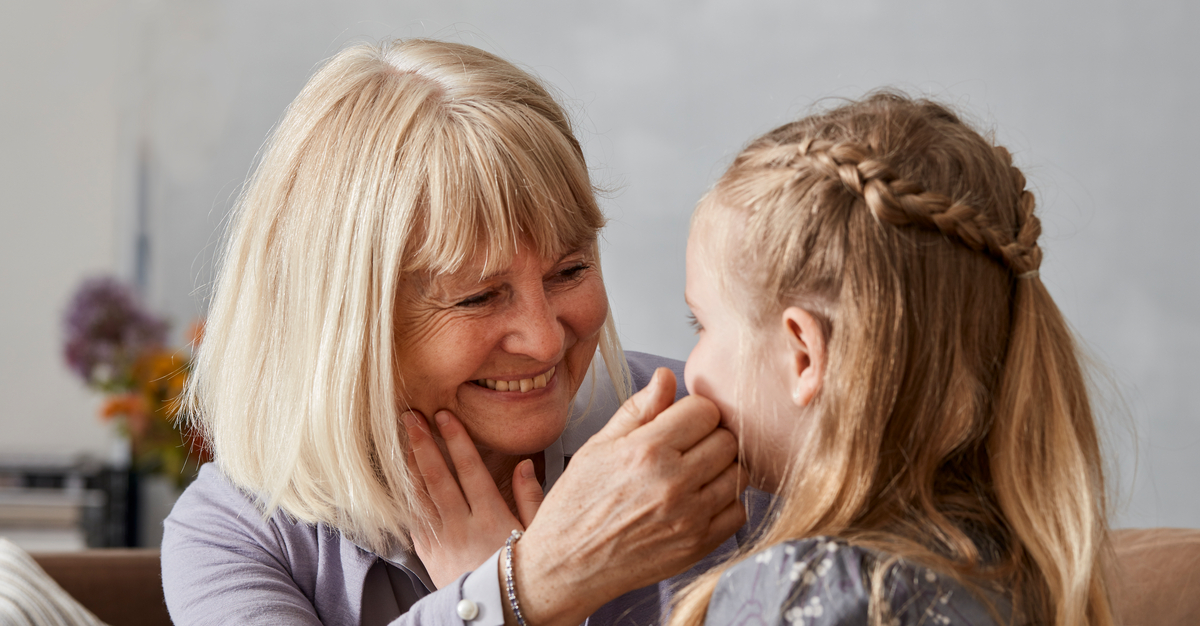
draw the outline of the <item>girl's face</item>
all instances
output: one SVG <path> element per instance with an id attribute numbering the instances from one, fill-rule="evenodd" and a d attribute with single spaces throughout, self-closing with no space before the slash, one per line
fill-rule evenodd
<path id="1" fill-rule="evenodd" d="M 789 385 L 789 374 L 794 358 L 783 324 L 768 323 L 765 329 L 750 330 L 711 274 L 728 265 L 714 256 L 721 253 L 707 241 L 710 228 L 700 224 L 690 235 L 687 246 L 685 298 L 692 312 L 699 338 L 686 363 L 685 382 L 689 392 L 709 398 L 720 408 L 722 424 L 738 437 L 741 447 L 741 459 L 749 472 L 752 485 L 764 491 L 776 492 L 785 471 L 799 449 L 803 435 L 801 414 Z"/>

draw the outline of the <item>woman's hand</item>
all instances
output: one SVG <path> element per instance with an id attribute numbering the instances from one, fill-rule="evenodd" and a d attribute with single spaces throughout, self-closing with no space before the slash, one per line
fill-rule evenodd
<path id="1" fill-rule="evenodd" d="M 737 439 L 719 425 L 719 413 L 712 401 L 692 395 L 674 404 L 675 376 L 669 369 L 660 367 L 647 387 L 630 398 L 607 425 L 579 450 L 514 549 L 514 581 L 526 622 L 539 626 L 564 626 L 578 624 L 603 604 L 624 593 L 682 572 L 723 542 L 745 523 L 745 512 L 738 498 L 746 478 L 736 462 Z M 506 602 L 506 622 L 516 623 Z"/>
<path id="2" fill-rule="evenodd" d="M 512 529 L 525 529 L 533 519 L 544 496 L 530 460 L 521 461 L 514 470 L 512 482 L 514 498 L 520 519 L 514 516 L 462 424 L 449 411 L 440 411 L 434 416 L 457 475 L 456 480 L 422 416 L 415 412 L 407 412 L 404 417 L 410 440 L 409 464 L 431 516 L 430 526 L 413 531 L 412 537 L 415 550 L 438 589 L 452 582 L 464 573 L 475 569 L 504 544 Z"/>

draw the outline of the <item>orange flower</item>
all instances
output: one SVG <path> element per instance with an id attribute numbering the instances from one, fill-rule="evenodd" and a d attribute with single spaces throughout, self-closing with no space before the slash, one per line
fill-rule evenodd
<path id="1" fill-rule="evenodd" d="M 133 378 L 136 386 L 144 396 L 151 413 L 165 420 L 173 420 L 178 410 L 178 402 L 189 372 L 187 359 L 165 350 L 155 350 L 144 353 L 135 365 Z"/>
<path id="2" fill-rule="evenodd" d="M 120 393 L 112 393 L 103 403 L 100 413 L 104 421 L 117 420 L 118 428 L 128 434 L 135 465 L 172 477 L 182 485 L 195 474 L 195 468 L 211 459 L 211 452 L 202 434 L 177 421 L 180 416 L 182 394 L 191 371 L 191 355 L 188 349 L 170 351 L 160 346 L 150 346 L 143 349 L 124 375 Z M 197 320 L 191 328 L 193 348 L 203 334 L 203 320 Z"/>
<path id="3" fill-rule="evenodd" d="M 137 414 L 144 415 L 147 411 L 146 401 L 142 395 L 135 393 L 114 394 L 107 398 L 102 406 L 100 411 L 102 419 L 107 421 L 119 416 L 127 417 Z"/>
<path id="4" fill-rule="evenodd" d="M 206 440 L 200 432 L 193 428 L 188 428 L 184 426 L 184 439 L 188 458 L 193 460 L 197 466 L 212 460 L 211 451 Z"/>
<path id="5" fill-rule="evenodd" d="M 190 325 L 186 335 L 188 347 L 194 351 L 199 345 L 204 336 L 205 326 L 205 322 L 204 318 L 196 318 Z"/>

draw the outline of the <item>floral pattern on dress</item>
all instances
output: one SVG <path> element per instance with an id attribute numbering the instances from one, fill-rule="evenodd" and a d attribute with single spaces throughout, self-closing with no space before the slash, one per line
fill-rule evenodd
<path id="1" fill-rule="evenodd" d="M 885 562 L 890 556 L 826 537 L 818 537 L 775 545 L 735 565 L 721 576 L 709 605 L 705 626 L 823 626 L 868 624 L 868 608 L 870 596 L 868 569 L 872 563 Z M 891 626 L 998 626 L 987 606 L 951 577 L 903 560 L 898 560 L 889 567 L 884 579 Z M 1002 616 L 1009 610 L 1008 603 L 1002 596 L 990 598 Z"/>

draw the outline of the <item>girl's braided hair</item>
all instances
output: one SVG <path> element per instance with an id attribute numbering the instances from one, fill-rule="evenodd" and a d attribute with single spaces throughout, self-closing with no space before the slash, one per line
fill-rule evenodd
<path id="1" fill-rule="evenodd" d="M 1041 233 L 1040 219 L 1034 214 L 1035 202 L 1033 194 L 1025 188 L 1025 176 L 1012 164 L 1010 152 L 1000 145 L 994 148 L 997 157 L 1007 164 L 1020 195 L 1018 215 L 1019 225 L 1016 234 L 1000 228 L 989 215 L 976 209 L 965 201 L 927 190 L 917 183 L 900 177 L 889 164 L 867 146 L 851 142 L 837 142 L 806 137 L 797 144 L 782 144 L 747 154 L 742 164 L 747 167 L 785 167 L 798 169 L 806 175 L 813 171 L 841 182 L 846 189 L 863 198 L 867 207 L 879 221 L 899 227 L 910 225 L 939 232 L 960 242 L 973 250 L 984 252 L 1007 266 L 1018 276 L 1038 270 L 1043 255 L 1037 241 Z"/>
<path id="2" fill-rule="evenodd" d="M 801 306 L 822 321 L 828 351 L 822 387 L 813 402 L 795 416 L 814 425 L 796 458 L 789 460 L 775 520 L 744 554 L 781 541 L 820 535 L 835 536 L 949 573 L 975 589 L 1000 585 L 1011 595 L 1013 623 L 1112 624 L 1100 563 L 1108 545 L 1104 480 L 1097 432 L 1072 334 L 1038 275 L 1042 254 L 1034 197 L 1007 149 L 993 145 L 943 104 L 881 92 L 780 127 L 749 143 L 701 202 L 693 218 L 693 230 L 709 233 L 703 258 L 720 289 L 744 317 L 742 398 L 754 396 L 756 342 L 786 307 Z M 680 596 L 672 625 L 701 624 L 721 567 L 697 580 Z M 872 623 L 886 623 L 882 566 L 874 572 Z"/>

